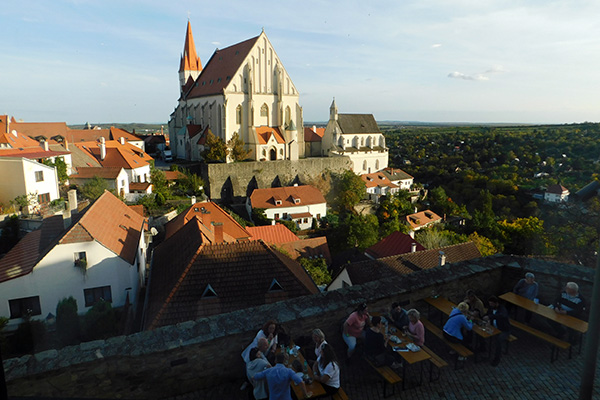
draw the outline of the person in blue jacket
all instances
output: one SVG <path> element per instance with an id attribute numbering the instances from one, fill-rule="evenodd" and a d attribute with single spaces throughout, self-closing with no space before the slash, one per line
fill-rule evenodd
<path id="1" fill-rule="evenodd" d="M 445 338 L 451 342 L 463 344 L 468 348 L 470 348 L 472 340 L 472 334 L 473 322 L 467 318 L 469 307 L 467 303 L 461 301 L 456 308 L 453 308 L 447 321 L 443 328 L 443 334 Z M 463 360 L 463 357 L 459 357 L 459 360 Z"/>

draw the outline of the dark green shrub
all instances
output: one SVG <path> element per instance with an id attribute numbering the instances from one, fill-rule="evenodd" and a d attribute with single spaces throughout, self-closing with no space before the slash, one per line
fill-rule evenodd
<path id="1" fill-rule="evenodd" d="M 92 340 L 108 338 L 117 334 L 117 319 L 116 314 L 110 303 L 100 299 L 86 314 L 83 321 L 84 331 L 84 338 L 87 340 Z"/>
<path id="2" fill-rule="evenodd" d="M 78 343 L 80 338 L 80 326 L 78 314 L 78 309 L 76 300 L 72 296 L 68 298 L 65 298 L 58 303 L 56 311 L 56 327 L 58 338 L 63 345 L 68 345 Z"/>

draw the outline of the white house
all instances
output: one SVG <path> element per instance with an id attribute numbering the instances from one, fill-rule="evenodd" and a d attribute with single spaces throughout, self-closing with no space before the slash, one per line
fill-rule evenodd
<path id="1" fill-rule="evenodd" d="M 314 219 L 318 221 L 322 217 L 326 216 L 326 201 L 321 192 L 315 187 L 308 185 L 301 186 L 283 187 L 262 189 L 255 189 L 247 199 L 246 205 L 249 215 L 252 215 L 252 209 L 256 208 L 263 209 L 267 218 L 273 220 L 290 220 L 295 221 L 300 229 L 311 229 Z"/>
<path id="2" fill-rule="evenodd" d="M 375 172 L 387 168 L 388 164 L 388 149 L 385 144 L 385 139 L 378 126 L 372 114 L 338 114 L 337 106 L 334 99 L 330 108 L 330 118 L 324 132 L 321 149 L 322 155 L 331 157 L 346 156 L 352 160 L 354 172 L 360 175 Z"/>
<path id="3" fill-rule="evenodd" d="M 114 193 L 124 198 L 129 194 L 130 190 L 129 178 L 127 173 L 123 167 L 81 167 L 77 169 L 77 174 L 69 176 L 70 183 L 81 187 L 95 177 L 98 177 L 104 180 L 107 184 L 107 188 L 114 191 Z"/>
<path id="4" fill-rule="evenodd" d="M 379 203 L 380 197 L 383 196 L 392 195 L 396 193 L 400 190 L 399 186 L 388 179 L 388 177 L 381 172 L 374 172 L 376 173 L 364 174 L 360 176 L 364 183 L 366 187 L 366 191 L 368 199 L 376 203 Z"/>
<path id="5" fill-rule="evenodd" d="M 559 184 L 549 185 L 544 195 L 544 200 L 548 202 L 558 203 L 560 202 L 564 202 L 568 201 L 568 197 L 570 193 L 568 189 L 563 186 Z"/>
<path id="6" fill-rule="evenodd" d="M 60 197 L 59 192 L 58 180 L 55 166 L 51 167 L 30 159 L 21 157 L 0 157 L 0 202 L 7 206 L 10 201 L 18 196 L 25 195 L 33 195 L 27 212 L 35 212 L 40 206 Z"/>
<path id="7" fill-rule="evenodd" d="M 196 51 L 189 21 L 188 23 L 184 48 L 180 63 L 179 76 L 180 94 L 178 106 L 170 116 L 169 126 L 170 144 L 174 157 L 196 161 L 200 156 L 200 146 L 204 145 L 197 135 L 209 129 L 216 136 L 227 142 L 236 134 L 244 141 L 250 160 L 295 160 L 304 155 L 303 115 L 299 102 L 299 94 L 276 52 L 264 31 L 257 36 L 225 48 L 217 49 L 203 68 Z"/>
<path id="8" fill-rule="evenodd" d="M 138 289 L 144 284 L 146 249 L 144 234 L 145 219 L 127 206 L 107 190 L 80 216 L 63 215 L 46 218 L 41 228 L 28 234 L 0 260 L 0 316 L 10 317 L 9 326 L 13 328 L 23 321 L 23 316 L 28 314 L 37 319 L 45 319 L 50 313 L 55 314 L 57 304 L 61 299 L 72 296 L 76 299 L 79 313 L 83 314 L 96 302 L 101 299 L 111 302 L 113 307 L 122 307 L 128 302 L 136 306 Z"/>

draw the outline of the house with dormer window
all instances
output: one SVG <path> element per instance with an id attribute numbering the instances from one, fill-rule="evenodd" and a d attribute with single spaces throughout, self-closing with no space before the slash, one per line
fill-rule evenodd
<path id="1" fill-rule="evenodd" d="M 281 220 L 290 220 L 296 222 L 298 228 L 302 230 L 311 228 L 314 220 L 318 221 L 322 217 L 326 216 L 327 208 L 326 200 L 320 191 L 315 187 L 308 185 L 260 189 L 255 189 L 247 199 L 246 204 L 247 210 L 250 216 L 254 208 L 263 209 L 267 218 L 274 221 Z"/>

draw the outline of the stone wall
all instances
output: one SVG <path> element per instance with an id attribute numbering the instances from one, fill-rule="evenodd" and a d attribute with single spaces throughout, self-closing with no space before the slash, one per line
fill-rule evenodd
<path id="1" fill-rule="evenodd" d="M 262 162 L 243 162 L 228 164 L 201 164 L 201 176 L 207 183 L 205 189 L 207 195 L 213 200 L 228 203 L 241 203 L 248 194 L 255 188 L 268 188 L 278 186 L 290 186 L 295 183 L 302 184 L 308 184 L 322 175 L 326 171 L 339 173 L 352 168 L 352 163 L 348 157 L 322 157 L 318 158 L 308 158 L 295 161 L 285 160 Z"/>
<path id="2" fill-rule="evenodd" d="M 456 302 L 461 300 L 469 287 L 484 297 L 509 291 L 526 271 L 533 271 L 542 287 L 542 297 L 554 295 L 567 280 L 577 280 L 585 297 L 590 298 L 594 270 L 588 268 L 506 256 L 494 256 L 462 263 L 447 265 L 387 280 L 304 297 L 183 323 L 150 331 L 87 343 L 4 361 L 9 394 L 13 396 L 83 397 L 106 398 L 162 398 L 195 391 L 224 381 L 239 380 L 243 375 L 243 365 L 240 354 L 266 320 L 275 319 L 283 324 L 293 337 L 308 335 L 316 327 L 322 328 L 330 342 L 341 340 L 340 331 L 341 323 L 358 303 L 367 302 L 372 311 L 387 311 L 392 301 L 408 302 L 407 306 L 425 311 L 426 307 L 422 299 L 431 295 L 433 291 Z"/>

